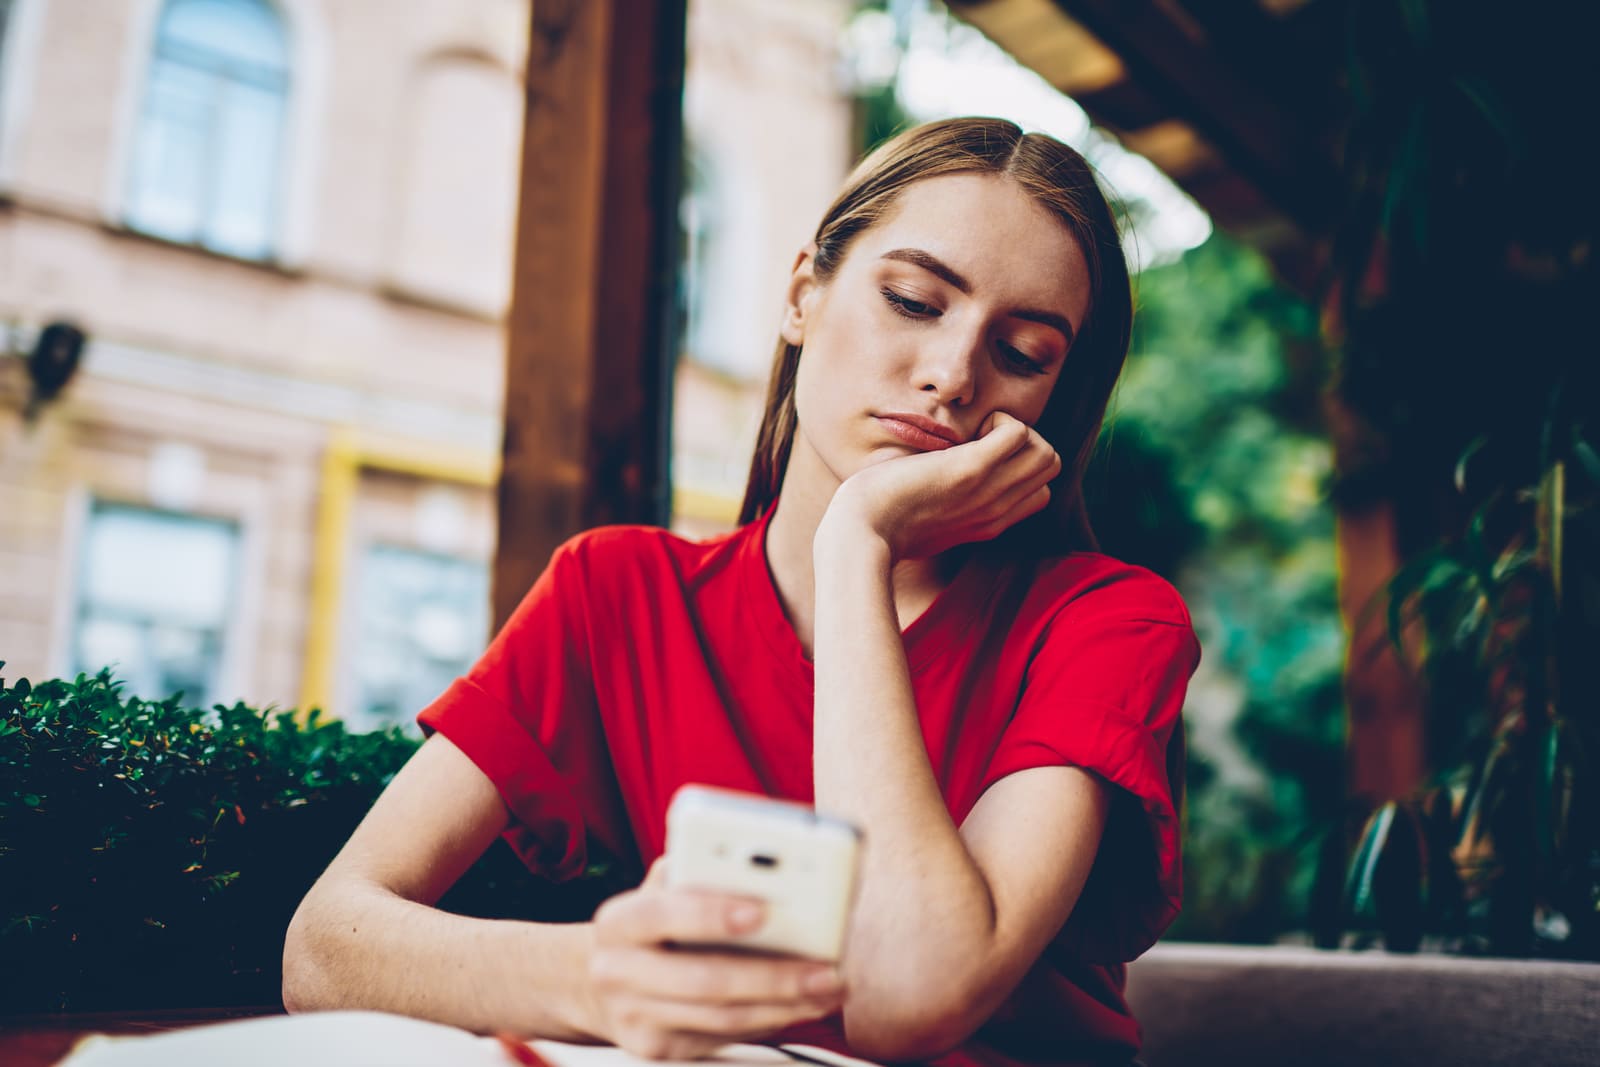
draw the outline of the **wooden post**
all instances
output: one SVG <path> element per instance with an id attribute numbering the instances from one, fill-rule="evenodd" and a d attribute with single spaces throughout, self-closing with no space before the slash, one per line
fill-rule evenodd
<path id="1" fill-rule="evenodd" d="M 1408 796 L 1422 783 L 1428 771 L 1422 693 L 1394 649 L 1388 632 L 1386 587 L 1401 565 L 1392 504 L 1382 502 L 1357 510 L 1342 510 L 1336 523 L 1340 606 L 1348 636 L 1344 685 L 1347 709 L 1347 782 L 1351 798 L 1360 801 L 1364 809 Z"/>
<path id="2" fill-rule="evenodd" d="M 1364 814 L 1384 802 L 1405 798 L 1421 785 L 1428 773 L 1424 693 L 1392 645 L 1388 620 L 1388 585 L 1403 564 L 1403 542 L 1392 485 L 1346 491 L 1338 504 L 1336 531 L 1339 605 L 1347 636 L 1344 688 L 1347 715 L 1346 782 L 1349 796 Z M 1345 475 L 1392 463 L 1387 445 L 1330 391 L 1323 396 L 1323 414 L 1334 446 L 1336 467 Z M 1335 296 L 1324 305 L 1324 334 L 1342 344 L 1343 326 Z"/>
<path id="3" fill-rule="evenodd" d="M 672 358 L 676 342 L 673 290 L 677 258 L 676 221 L 680 173 L 685 0 L 537 0 L 532 4 L 513 298 L 508 322 L 503 461 L 499 484 L 499 534 L 493 582 L 494 626 L 502 625 L 563 540 L 589 526 L 617 522 L 665 523 L 668 518 L 668 423 Z"/>

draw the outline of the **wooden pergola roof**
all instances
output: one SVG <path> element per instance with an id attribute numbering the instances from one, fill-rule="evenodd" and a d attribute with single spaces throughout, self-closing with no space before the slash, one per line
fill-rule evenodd
<path id="1" fill-rule="evenodd" d="M 1149 158 L 1210 213 L 1217 226 L 1267 254 L 1289 284 L 1309 292 L 1317 274 L 1316 239 L 1330 231 L 1341 205 L 1335 150 L 1346 107 L 1341 78 L 1348 0 L 948 0 L 952 10 L 1084 108 L 1096 124 L 1115 132 L 1127 148 Z"/>

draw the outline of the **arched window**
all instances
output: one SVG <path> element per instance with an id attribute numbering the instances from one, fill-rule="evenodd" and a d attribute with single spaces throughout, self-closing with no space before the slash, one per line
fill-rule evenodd
<path id="1" fill-rule="evenodd" d="M 419 68 L 409 89 L 409 131 L 396 219 L 392 282 L 402 290 L 495 315 L 502 314 L 509 303 L 517 203 L 523 99 L 517 83 L 507 72 L 477 58 L 445 56 L 433 58 Z"/>
<path id="2" fill-rule="evenodd" d="M 169 240 L 197 244 L 228 255 L 262 260 L 271 254 L 278 213 L 282 136 L 289 81 L 287 34 L 281 17 L 265 0 L 167 0 L 160 15 L 141 115 L 133 143 L 125 219 L 132 228 Z"/>

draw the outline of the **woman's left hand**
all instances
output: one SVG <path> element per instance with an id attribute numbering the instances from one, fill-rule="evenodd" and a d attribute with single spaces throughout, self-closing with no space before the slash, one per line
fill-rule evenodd
<path id="1" fill-rule="evenodd" d="M 858 534 L 863 530 L 882 540 L 893 560 L 932 557 L 960 544 L 988 540 L 1048 505 L 1050 481 L 1060 473 L 1062 462 L 1055 450 L 1027 424 L 999 410 L 988 417 L 975 440 L 946 449 L 899 457 L 867 467 L 845 480 L 834 496 L 818 532 L 819 543 L 834 531 Z"/>

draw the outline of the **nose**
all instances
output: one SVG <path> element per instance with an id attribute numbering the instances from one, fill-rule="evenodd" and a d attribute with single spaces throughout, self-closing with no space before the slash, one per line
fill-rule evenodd
<path id="1" fill-rule="evenodd" d="M 948 343 L 932 345 L 922 353 L 916 368 L 916 386 L 920 391 L 937 396 L 943 404 L 953 407 L 962 407 L 972 404 L 977 382 L 977 361 L 981 354 L 981 340 L 973 338 L 950 338 Z"/>

